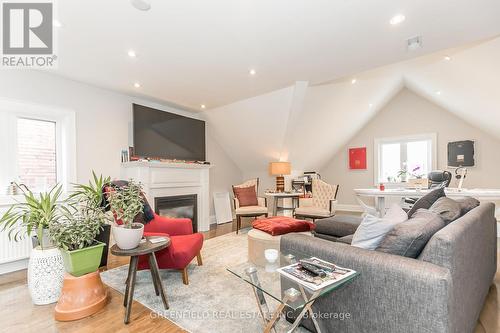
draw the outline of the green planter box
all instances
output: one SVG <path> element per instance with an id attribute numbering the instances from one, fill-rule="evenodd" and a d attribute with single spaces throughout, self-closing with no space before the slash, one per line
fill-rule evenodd
<path id="1" fill-rule="evenodd" d="M 101 256 L 104 248 L 106 244 L 99 242 L 96 245 L 89 247 L 72 251 L 61 250 L 62 255 L 65 268 L 67 272 L 76 277 L 77 277 L 96 271 L 98 268 L 101 260 Z"/>

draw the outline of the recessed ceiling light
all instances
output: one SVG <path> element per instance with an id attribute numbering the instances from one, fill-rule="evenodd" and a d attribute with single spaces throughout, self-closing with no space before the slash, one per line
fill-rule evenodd
<path id="1" fill-rule="evenodd" d="M 129 57 L 134 58 L 136 57 L 136 52 L 133 50 L 129 50 L 127 53 Z"/>
<path id="2" fill-rule="evenodd" d="M 443 60 L 444 59 L 446 61 L 450 61 L 451 59 L 451 57 L 449 56 L 444 56 Z"/>
<path id="3" fill-rule="evenodd" d="M 135 82 L 134 85 L 135 88 L 140 88 L 141 86 L 141 84 L 137 82 Z"/>
<path id="4" fill-rule="evenodd" d="M 351 81 L 351 84 L 356 84 L 357 83 L 357 79 L 355 78 L 354 77 Z"/>
<path id="5" fill-rule="evenodd" d="M 441 95 L 442 93 L 442 92 L 438 90 L 439 91 L 436 91 L 437 96 L 438 95 Z"/>
<path id="6" fill-rule="evenodd" d="M 253 76 L 256 75 L 256 70 L 254 69 L 250 69 L 249 72 L 249 74 Z"/>
<path id="7" fill-rule="evenodd" d="M 372 108 L 373 106 L 372 102 L 371 104 L 370 102 L 369 107 Z"/>
<path id="8" fill-rule="evenodd" d="M 206 105 L 204 104 L 202 104 L 200 105 L 201 109 L 206 109 Z"/>
<path id="9" fill-rule="evenodd" d="M 151 7 L 149 1 L 143 0 L 131 0 L 131 4 L 137 9 L 143 11 L 148 11 Z"/>
<path id="10" fill-rule="evenodd" d="M 57 20 L 53 20 L 53 26 L 57 28 L 58 28 L 62 27 L 62 23 L 61 22 Z"/>
<path id="11" fill-rule="evenodd" d="M 400 14 L 398 14 L 391 18 L 390 23 L 392 25 L 397 25 L 401 23 L 406 19 L 404 15 Z"/>

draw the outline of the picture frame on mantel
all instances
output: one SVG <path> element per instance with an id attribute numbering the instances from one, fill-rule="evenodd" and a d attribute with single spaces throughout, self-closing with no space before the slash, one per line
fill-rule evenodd
<path id="1" fill-rule="evenodd" d="M 349 148 L 348 150 L 349 160 L 349 169 L 352 170 L 365 170 L 367 169 L 366 148 L 367 147 L 357 147 L 353 148 Z"/>

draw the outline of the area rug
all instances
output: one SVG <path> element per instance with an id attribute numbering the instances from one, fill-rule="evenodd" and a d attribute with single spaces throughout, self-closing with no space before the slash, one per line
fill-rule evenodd
<path id="1" fill-rule="evenodd" d="M 161 298 L 155 295 L 149 270 L 138 272 L 134 295 L 134 299 L 153 311 L 155 315 L 164 317 L 174 322 L 182 328 L 193 333 L 208 333 L 263 332 L 263 323 L 260 317 L 252 289 L 249 285 L 227 271 L 226 267 L 234 266 L 245 262 L 247 257 L 247 239 L 246 230 L 238 234 L 232 233 L 206 240 L 202 249 L 203 266 L 197 266 L 194 259 L 188 269 L 190 281 L 188 287 L 182 283 L 181 273 L 176 271 L 161 270 L 160 274 L 167 293 L 170 309 L 164 310 Z M 128 271 L 128 264 L 102 273 L 101 276 L 104 283 L 123 294 L 125 290 L 125 282 Z M 282 318 L 278 324 L 278 331 L 285 331 L 290 325 Z M 268 304 L 272 310 L 277 306 L 277 302 L 268 297 Z M 300 328 L 295 332 L 307 332 L 307 330 Z"/>

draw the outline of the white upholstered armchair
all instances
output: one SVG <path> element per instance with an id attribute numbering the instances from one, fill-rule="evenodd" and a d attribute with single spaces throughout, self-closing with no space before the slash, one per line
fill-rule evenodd
<path id="1" fill-rule="evenodd" d="M 238 233 L 241 226 L 241 217 L 252 217 L 256 218 L 259 216 L 268 216 L 267 199 L 263 197 L 259 197 L 258 194 L 259 178 L 255 178 L 238 185 L 233 185 L 233 192 L 235 188 L 245 188 L 255 186 L 255 190 L 257 198 L 257 205 L 245 206 L 240 206 L 239 198 L 234 197 L 233 201 L 237 223 L 236 229 L 236 233 Z"/>
<path id="2" fill-rule="evenodd" d="M 294 214 L 296 217 L 309 218 L 313 220 L 321 218 L 326 218 L 335 215 L 335 207 L 337 202 L 336 198 L 338 193 L 339 185 L 331 185 L 319 179 L 312 179 L 312 198 L 299 198 L 299 206 L 295 209 Z"/>

